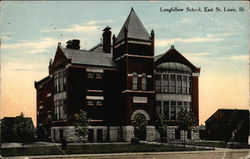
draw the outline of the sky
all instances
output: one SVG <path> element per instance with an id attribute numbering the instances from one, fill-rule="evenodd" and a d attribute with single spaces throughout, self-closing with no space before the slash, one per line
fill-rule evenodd
<path id="1" fill-rule="evenodd" d="M 10 116 L 16 116 L 23 112 L 25 116 L 31 116 L 36 123 L 36 91 L 34 87 L 34 81 L 38 81 L 48 75 L 48 68 L 49 60 L 54 58 L 58 42 L 62 42 L 63 47 L 69 39 L 81 39 L 81 49 L 89 49 L 96 44 L 100 42 L 102 31 L 106 26 L 110 26 L 113 34 L 118 35 L 118 34 L 130 11 L 132 6 L 149 33 L 153 29 L 155 33 L 155 56 L 164 53 L 173 45 L 183 55 L 196 66 L 201 68 L 199 83 L 199 104 L 200 124 L 202 124 L 218 109 L 224 108 L 231 109 L 249 109 L 249 45 L 250 15 L 249 2 L 245 1 L 198 1 L 194 2 L 188 1 L 141 1 L 137 2 L 123 1 L 114 2 L 94 1 L 37 1 L 33 2 L 25 1 L 17 2 L 9 1 L 5 1 L 1 3 L 0 13 L 1 43 L 0 49 L 1 53 L 1 83 L 0 106 L 0 118 Z M 161 8 L 166 9 L 171 7 L 184 8 L 183 12 L 161 12 Z M 201 8 L 202 12 L 189 12 L 185 10 L 187 7 L 192 8 Z M 224 8 L 235 8 L 237 12 L 225 12 Z M 204 7 L 215 8 L 213 12 L 204 12 Z M 244 7 L 243 13 L 238 11 L 238 7 Z M 222 12 L 215 12 L 216 7 L 220 8 Z"/>

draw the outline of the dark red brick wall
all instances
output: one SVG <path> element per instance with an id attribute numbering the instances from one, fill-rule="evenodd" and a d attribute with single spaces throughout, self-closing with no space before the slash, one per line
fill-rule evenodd
<path id="1" fill-rule="evenodd" d="M 39 111 L 39 114 L 37 114 L 37 125 L 40 124 L 46 124 L 47 122 L 48 115 L 51 114 L 52 117 L 54 112 L 53 108 L 54 104 L 53 99 L 53 79 L 50 79 L 50 80 L 43 83 L 38 84 L 37 86 L 36 93 L 37 91 L 36 95 L 37 101 L 36 99 L 37 109 L 35 110 Z M 50 92 L 51 94 L 51 96 L 47 97 L 47 96 Z M 44 107 L 41 109 L 39 109 L 41 105 L 42 106 Z"/>
<path id="2" fill-rule="evenodd" d="M 191 86 L 193 87 L 191 87 L 192 91 L 191 89 L 192 93 L 192 109 L 199 123 L 199 77 L 193 76 L 192 79 L 192 84 Z"/>

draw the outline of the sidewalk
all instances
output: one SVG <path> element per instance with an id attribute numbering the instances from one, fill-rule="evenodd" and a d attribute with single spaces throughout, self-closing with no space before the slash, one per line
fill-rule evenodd
<path id="1" fill-rule="evenodd" d="M 250 157 L 250 150 L 248 149 L 217 149 L 214 151 L 188 151 L 170 152 L 147 152 L 129 153 L 122 153 L 96 154 L 86 154 L 60 155 L 55 155 L 45 156 L 47 155 L 41 156 L 31 156 L 13 157 L 7 157 L 4 159 L 32 159 L 59 158 L 95 158 L 108 157 L 113 158 L 126 157 L 145 156 L 152 156 L 173 155 L 177 155 L 182 154 L 187 155 L 196 154 L 211 155 L 211 153 L 215 153 L 213 154 L 219 153 L 221 154 L 227 151 L 227 152 L 234 153 L 241 153 L 246 152 L 244 153 L 249 154 L 245 157 Z M 248 158 L 243 158 L 246 159 L 250 159 Z"/>

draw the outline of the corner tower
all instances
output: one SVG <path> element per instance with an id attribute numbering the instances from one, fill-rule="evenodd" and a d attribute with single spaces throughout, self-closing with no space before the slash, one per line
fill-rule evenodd
<path id="1" fill-rule="evenodd" d="M 150 36 L 149 34 L 138 17 L 132 7 L 131 10 L 124 24 L 117 37 L 113 36 L 113 59 L 117 64 L 120 68 L 122 105 L 122 126 L 123 124 L 122 134 L 126 134 L 122 138 L 129 141 L 133 136 L 134 132 L 131 121 L 134 115 L 138 113 L 143 114 L 148 121 L 148 125 L 146 129 L 147 132 L 144 134 L 148 134 L 149 125 L 152 125 L 152 121 L 154 121 L 154 100 L 155 96 L 154 87 L 154 33 L 152 29 Z M 142 139 L 150 140 L 149 135 L 145 135 Z M 132 133 L 132 136 L 127 135 Z"/>

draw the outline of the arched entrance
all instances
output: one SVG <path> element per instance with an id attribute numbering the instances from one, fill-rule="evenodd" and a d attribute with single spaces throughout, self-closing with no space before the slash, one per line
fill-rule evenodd
<path id="1" fill-rule="evenodd" d="M 141 140 L 146 140 L 147 130 L 146 132 L 147 126 L 147 124 L 150 119 L 149 116 L 146 111 L 142 110 L 137 110 L 132 114 L 131 119 L 132 124 L 134 127 L 134 136 L 140 139 Z"/>

